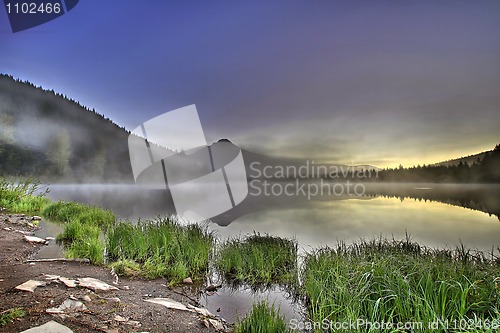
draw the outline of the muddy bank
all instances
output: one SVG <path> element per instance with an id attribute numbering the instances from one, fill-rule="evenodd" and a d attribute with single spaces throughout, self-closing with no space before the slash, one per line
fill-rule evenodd
<path id="1" fill-rule="evenodd" d="M 68 327 L 75 332 L 202 332 L 231 331 L 230 327 L 212 317 L 190 311 L 172 309 L 146 301 L 155 298 L 167 298 L 185 305 L 198 307 L 197 296 L 198 289 L 187 286 L 182 286 L 172 289 L 168 288 L 165 280 L 161 279 L 150 281 L 139 279 L 120 278 L 116 284 L 116 276 L 108 269 L 84 263 L 59 261 L 49 262 L 29 262 L 33 255 L 46 245 L 40 244 L 33 244 L 26 241 L 25 235 L 31 235 L 37 228 L 28 217 L 21 215 L 0 214 L 0 294 L 1 299 L 0 312 L 13 308 L 22 308 L 26 315 L 0 328 L 1 332 L 19 332 L 54 320 Z M 104 292 L 95 292 L 88 288 L 80 287 L 70 288 L 49 275 L 63 277 L 76 280 L 88 277 L 97 279 L 118 289 Z M 81 304 L 85 306 L 66 311 L 63 315 L 55 313 L 47 313 L 47 309 L 57 308 L 67 300 L 73 300 L 75 304 Z M 47 285 L 38 287 L 32 292 L 16 290 L 15 287 L 29 280 L 41 281 Z"/>

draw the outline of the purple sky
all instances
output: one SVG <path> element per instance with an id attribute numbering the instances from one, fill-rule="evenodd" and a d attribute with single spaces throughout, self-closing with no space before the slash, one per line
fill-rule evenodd
<path id="1" fill-rule="evenodd" d="M 32 29 L 13 34 L 10 29 L 5 9 L 0 7 L 0 71 L 66 94 L 130 129 L 155 116 L 185 105 L 196 104 L 209 142 L 226 136 L 244 147 L 268 154 L 309 158 L 334 162 L 391 166 L 430 163 L 493 148 L 500 140 L 500 4 L 498 0 L 341 1 L 139 1 L 82 0 L 71 12 L 55 20 Z"/>

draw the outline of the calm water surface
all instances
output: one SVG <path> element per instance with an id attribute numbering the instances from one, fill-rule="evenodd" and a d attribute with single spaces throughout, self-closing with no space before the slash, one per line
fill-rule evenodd
<path id="1" fill-rule="evenodd" d="M 323 196 L 311 198 L 279 196 L 269 197 L 250 197 L 234 210 L 214 218 L 215 223 L 210 223 L 209 227 L 217 233 L 221 240 L 255 233 L 268 234 L 297 239 L 301 253 L 326 245 L 335 246 L 340 240 L 348 244 L 361 239 L 369 239 L 380 236 L 401 239 L 408 233 L 414 241 L 427 246 L 439 248 L 453 248 L 461 243 L 470 248 L 488 252 L 500 248 L 500 221 L 498 217 L 500 206 L 500 185 L 416 184 L 368 184 L 363 195 L 351 197 L 341 196 Z M 48 196 L 54 200 L 72 200 L 92 204 L 111 209 L 122 219 L 129 219 L 133 224 L 138 218 L 146 219 L 175 213 L 171 199 L 166 191 L 129 185 L 52 185 Z M 242 317 L 256 299 L 266 299 L 279 306 L 288 319 L 299 317 L 301 309 L 280 289 L 256 292 L 244 287 L 235 290 L 224 287 L 215 295 L 202 297 L 201 303 L 214 313 L 220 310 L 219 314 L 229 321 L 234 321 L 238 315 Z M 49 225 L 44 232 L 45 236 L 57 231 Z"/>

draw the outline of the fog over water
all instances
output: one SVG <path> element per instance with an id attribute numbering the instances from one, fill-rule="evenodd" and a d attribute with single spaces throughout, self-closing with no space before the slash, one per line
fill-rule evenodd
<path id="1" fill-rule="evenodd" d="M 416 241 L 427 246 L 443 248 L 452 248 L 462 243 L 469 247 L 487 251 L 500 246 L 500 221 L 494 208 L 498 207 L 500 185 L 418 184 L 365 184 L 363 195 L 333 195 L 326 193 L 310 197 L 304 196 L 274 195 L 270 191 L 266 196 L 262 191 L 258 197 L 251 193 L 240 205 L 225 213 L 213 218 L 209 226 L 224 238 L 256 233 L 296 238 L 302 250 L 327 245 L 334 245 L 339 241 L 350 243 L 362 238 L 367 239 L 379 236 L 399 239 L 408 234 Z M 169 193 L 163 189 L 133 185 L 51 185 L 48 196 L 54 200 L 71 200 L 93 204 L 113 210 L 120 219 L 126 219 L 134 223 L 139 219 L 146 219 L 175 214 L 175 209 Z M 314 184 L 318 182 L 312 181 L 307 184 Z"/>

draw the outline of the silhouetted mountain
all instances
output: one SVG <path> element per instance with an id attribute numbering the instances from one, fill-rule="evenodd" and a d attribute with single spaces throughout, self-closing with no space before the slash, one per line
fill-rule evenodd
<path id="1" fill-rule="evenodd" d="M 128 132 L 100 114 L 83 106 L 79 103 L 53 91 L 45 90 L 26 81 L 15 80 L 12 76 L 0 74 L 0 175 L 35 176 L 46 180 L 69 181 L 133 181 L 128 152 Z"/>

